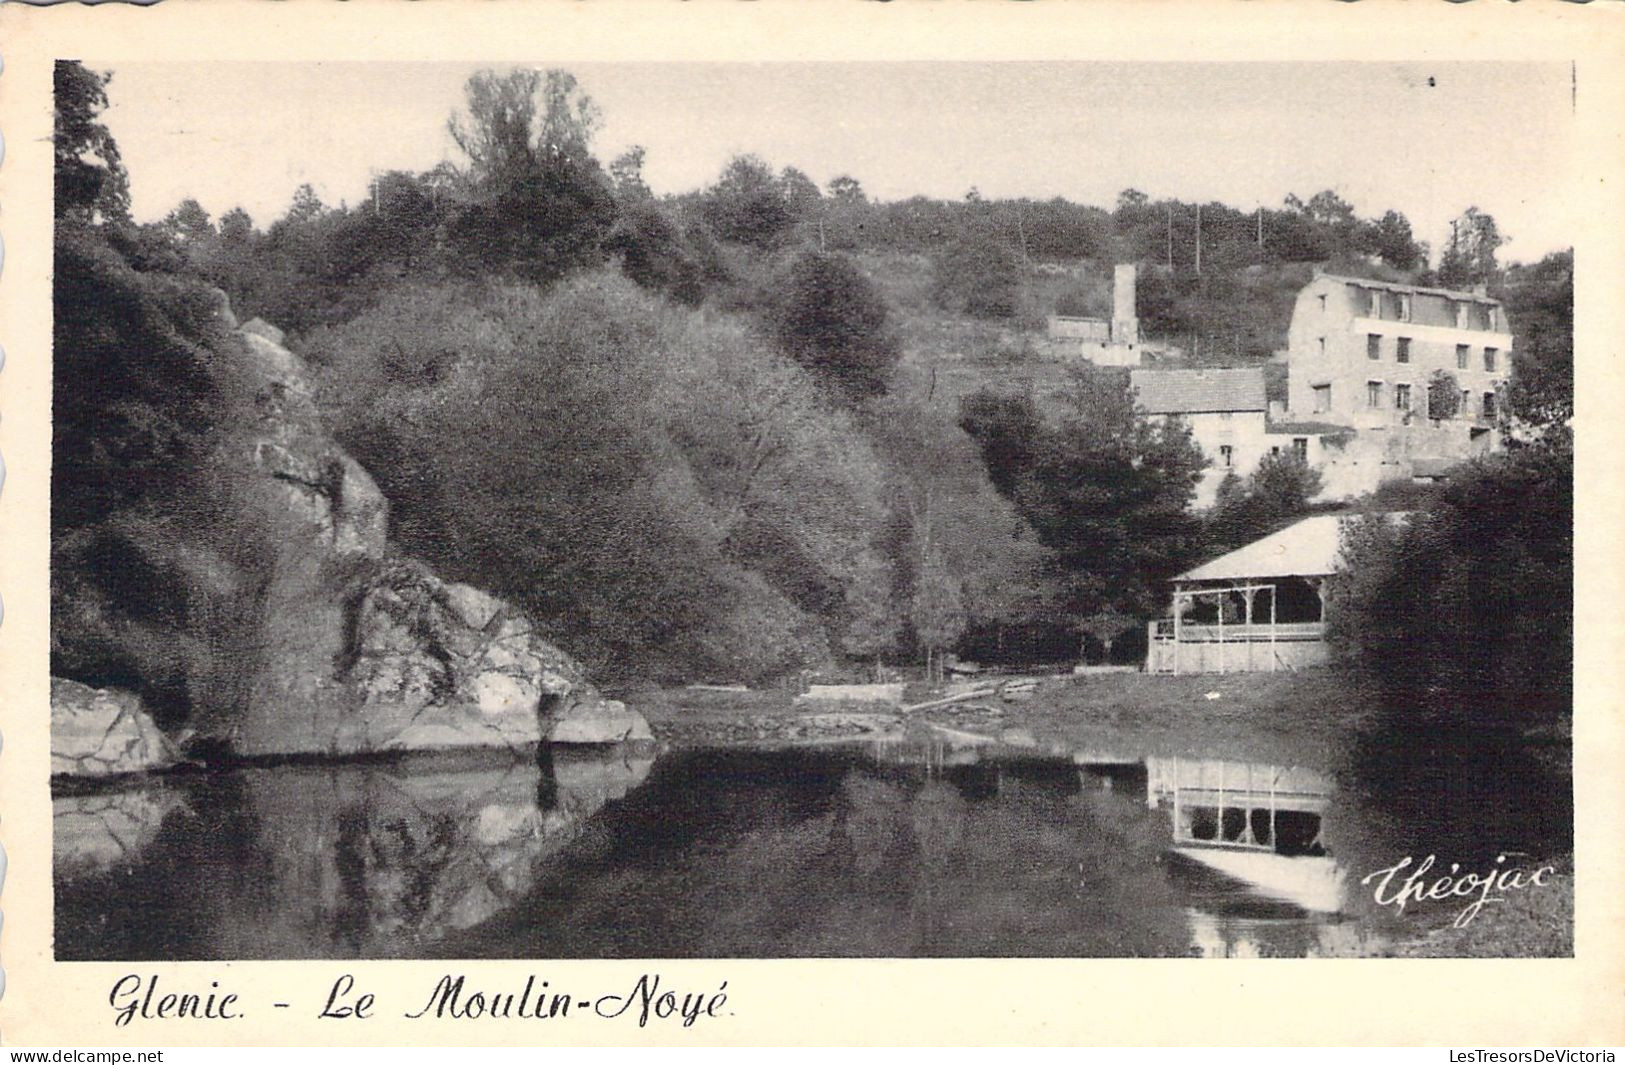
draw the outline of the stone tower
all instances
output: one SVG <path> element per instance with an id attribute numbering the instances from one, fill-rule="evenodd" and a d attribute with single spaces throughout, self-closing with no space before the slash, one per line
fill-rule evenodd
<path id="1" fill-rule="evenodd" d="M 1117 345 L 1138 345 L 1138 322 L 1136 306 L 1136 266 L 1131 263 L 1116 264 L 1114 275 L 1112 327 L 1111 334 L 1112 342 Z"/>

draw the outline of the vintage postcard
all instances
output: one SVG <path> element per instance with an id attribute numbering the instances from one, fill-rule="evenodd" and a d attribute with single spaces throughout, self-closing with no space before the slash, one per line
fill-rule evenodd
<path id="1" fill-rule="evenodd" d="M 2 10 L 0 452 L 3 894 L 1 1040 L 28 1046 L 734 1043 L 1617 1044 L 1625 1040 L 1619 538 L 1624 29 L 1617 12 L 1570 5 L 229 4 Z"/>

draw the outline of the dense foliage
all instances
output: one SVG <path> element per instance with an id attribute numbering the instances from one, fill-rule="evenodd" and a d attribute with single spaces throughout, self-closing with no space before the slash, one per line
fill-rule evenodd
<path id="1" fill-rule="evenodd" d="M 1051 423 L 1039 416 L 1025 397 L 978 394 L 965 398 L 960 425 L 979 442 L 996 485 L 1011 498 L 1048 552 L 1045 611 L 1068 618 L 1078 630 L 1108 641 L 1155 608 L 1161 594 L 1161 583 L 1189 562 L 1200 545 L 1198 523 L 1188 510 L 1204 460 L 1186 428 L 1176 421 L 1152 422 L 1136 415 L 1126 373 L 1082 369 L 1074 374 L 1065 416 Z"/>
<path id="2" fill-rule="evenodd" d="M 242 356 L 221 317 L 220 294 L 175 269 L 180 258 L 137 239 L 129 232 L 62 220 L 58 223 L 53 269 L 52 642 L 52 672 L 98 684 L 114 684 L 137 691 L 161 721 L 185 720 L 196 703 L 227 711 L 243 697 L 253 664 L 258 589 L 254 578 L 275 543 L 280 514 L 247 491 L 233 460 L 234 431 L 254 416 L 241 380 Z"/>
<path id="3" fill-rule="evenodd" d="M 1517 449 L 1479 461 L 1434 494 L 1428 504 L 1399 521 L 1373 517 L 1358 525 L 1344 549 L 1349 564 L 1331 612 L 1336 639 L 1384 689 L 1397 726 L 1412 730 L 1439 726 L 1520 728 L 1549 726 L 1571 714 L 1573 651 L 1573 449 L 1565 442 Z"/>

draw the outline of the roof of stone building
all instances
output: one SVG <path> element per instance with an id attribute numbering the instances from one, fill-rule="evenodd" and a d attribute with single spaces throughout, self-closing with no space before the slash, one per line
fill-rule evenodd
<path id="1" fill-rule="evenodd" d="M 1143 370 L 1131 372 L 1131 385 L 1136 397 L 1136 405 L 1148 414 L 1174 414 L 1231 411 L 1264 411 L 1267 407 L 1264 376 L 1261 367 L 1239 369 Z"/>
<path id="2" fill-rule="evenodd" d="M 1455 290 L 1331 274 L 1322 274 L 1318 276 L 1334 282 L 1353 284 L 1368 288 L 1380 289 L 1388 291 L 1441 296 L 1455 300 L 1500 305 L 1502 301 L 1483 292 Z"/>

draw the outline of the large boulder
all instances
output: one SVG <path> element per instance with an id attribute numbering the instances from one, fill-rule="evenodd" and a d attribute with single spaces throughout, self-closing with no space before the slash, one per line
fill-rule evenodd
<path id="1" fill-rule="evenodd" d="M 149 715 L 145 713 L 137 696 L 127 692 L 93 688 L 71 680 L 51 678 L 51 774 L 81 777 L 104 777 L 169 768 L 180 760 L 177 752 Z"/>
<path id="2" fill-rule="evenodd" d="M 580 700 L 562 709 L 555 718 L 547 737 L 549 742 L 561 744 L 615 744 L 653 741 L 653 736 L 646 720 L 616 699 Z"/>
<path id="3" fill-rule="evenodd" d="M 339 750 L 425 750 L 473 746 L 524 747 L 542 740 L 543 719 L 566 702 L 593 705 L 600 701 L 575 661 L 542 639 L 521 612 L 470 586 L 445 582 L 420 564 L 398 561 L 387 564 L 362 589 L 350 627 L 349 666 L 340 677 L 354 696 L 350 705 L 331 722 L 330 747 Z"/>

